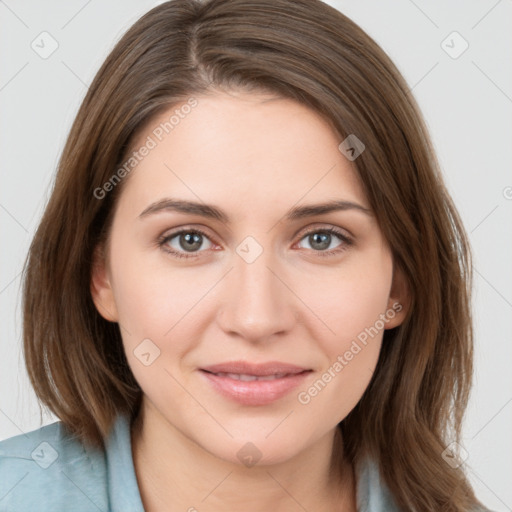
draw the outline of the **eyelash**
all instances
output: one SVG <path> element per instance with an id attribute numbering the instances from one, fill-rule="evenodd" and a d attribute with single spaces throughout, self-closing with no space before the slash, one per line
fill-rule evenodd
<path id="1" fill-rule="evenodd" d="M 199 252 L 187 254 L 170 249 L 167 243 L 174 238 L 181 234 L 186 233 L 200 234 L 211 241 L 207 233 L 198 228 L 188 229 L 190 228 L 185 228 L 170 234 L 165 234 L 158 238 L 157 243 L 160 248 L 174 257 L 189 259 L 198 257 Z M 300 241 L 310 235 L 317 233 L 329 234 L 337 236 L 343 243 L 339 248 L 325 251 L 313 251 L 322 257 L 328 257 L 337 255 L 345 250 L 353 244 L 353 240 L 336 228 L 330 227 L 328 228 L 321 228 L 313 229 L 303 234 L 299 241 Z"/>

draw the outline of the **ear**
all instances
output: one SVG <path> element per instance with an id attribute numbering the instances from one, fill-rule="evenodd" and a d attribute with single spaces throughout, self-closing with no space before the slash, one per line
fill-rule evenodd
<path id="1" fill-rule="evenodd" d="M 400 325 L 401 325 L 407 316 L 410 306 L 410 293 L 408 283 L 402 270 L 395 265 L 394 264 L 392 283 L 386 312 L 385 329 L 391 329 Z"/>
<path id="2" fill-rule="evenodd" d="M 92 298 L 97 310 L 102 317 L 109 321 L 114 322 L 118 322 L 118 314 L 115 302 L 113 291 L 111 284 L 111 279 L 108 270 L 107 261 L 103 244 L 96 247 L 93 253 L 93 261 L 91 275 L 90 289 Z"/>

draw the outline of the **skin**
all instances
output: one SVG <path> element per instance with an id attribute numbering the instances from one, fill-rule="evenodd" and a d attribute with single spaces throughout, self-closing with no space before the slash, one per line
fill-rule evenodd
<path id="1" fill-rule="evenodd" d="M 401 275 L 393 270 L 392 255 L 372 212 L 350 209 L 289 221 L 284 216 L 291 207 L 341 199 L 370 208 L 353 165 L 338 149 L 341 139 L 317 113 L 294 101 L 257 94 L 218 92 L 197 98 L 198 104 L 137 166 L 123 185 L 104 258 L 97 257 L 90 289 L 99 312 L 110 321 L 119 322 L 128 362 L 144 394 L 140 416 L 132 431 L 132 450 L 141 496 L 146 510 L 249 511 L 356 511 L 354 469 L 341 457 L 338 473 L 330 470 L 337 424 L 355 407 L 368 385 L 377 362 L 384 330 L 401 324 L 407 311 L 404 306 L 307 405 L 298 402 L 297 394 L 311 386 L 351 345 L 352 341 L 397 302 L 405 305 L 406 291 Z M 264 406 L 239 405 L 216 392 L 197 370 L 201 366 L 236 360 L 255 362 L 282 361 L 312 369 L 304 384 L 279 400 Z M 229 224 L 195 215 L 166 211 L 139 217 L 149 205 L 169 197 L 214 204 L 229 214 Z M 188 253 L 176 235 L 166 245 L 192 258 L 175 258 L 158 245 L 158 238 L 179 228 L 200 228 L 207 233 L 200 248 Z M 334 226 L 353 240 L 350 246 L 333 234 L 328 249 L 340 252 L 325 257 L 307 234 Z M 253 237 L 264 251 L 250 265 L 236 252 L 238 245 L 248 236 Z M 159 356 L 147 367 L 133 353 L 143 339 L 149 339 L 161 350 Z M 249 441 L 262 453 L 255 466 L 245 467 L 236 454 Z M 175 106 L 145 127 L 133 146 L 138 149 L 160 123 L 168 119 Z"/>

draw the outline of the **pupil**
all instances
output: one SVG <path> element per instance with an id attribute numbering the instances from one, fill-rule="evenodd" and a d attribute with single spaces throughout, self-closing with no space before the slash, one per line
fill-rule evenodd
<path id="1" fill-rule="evenodd" d="M 322 249 L 326 249 L 330 244 L 330 237 L 331 235 L 327 233 L 316 233 L 312 235 L 310 235 L 310 243 L 313 248 Z"/>
<path id="2" fill-rule="evenodd" d="M 201 245 L 201 235 L 196 233 L 192 234 L 188 233 L 184 235 L 181 235 L 180 240 L 180 244 L 183 249 L 188 250 L 195 249 L 199 249 Z M 185 244 L 183 244 L 183 239 L 185 242 Z"/>

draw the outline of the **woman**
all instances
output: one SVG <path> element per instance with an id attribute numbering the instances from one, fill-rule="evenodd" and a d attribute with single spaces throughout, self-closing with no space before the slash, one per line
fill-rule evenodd
<path id="1" fill-rule="evenodd" d="M 176 0 L 160 5 L 141 18 L 118 43 L 94 79 L 76 119 L 63 152 L 54 190 L 27 258 L 24 286 L 24 340 L 27 369 L 40 400 L 62 421 L 0 443 L 1 510 L 158 510 L 395 511 L 483 511 L 463 472 L 463 461 L 457 453 L 461 422 L 471 383 L 472 339 L 469 305 L 470 277 L 469 248 L 461 222 L 444 186 L 420 112 L 395 66 L 373 40 L 342 14 L 319 1 Z"/>

